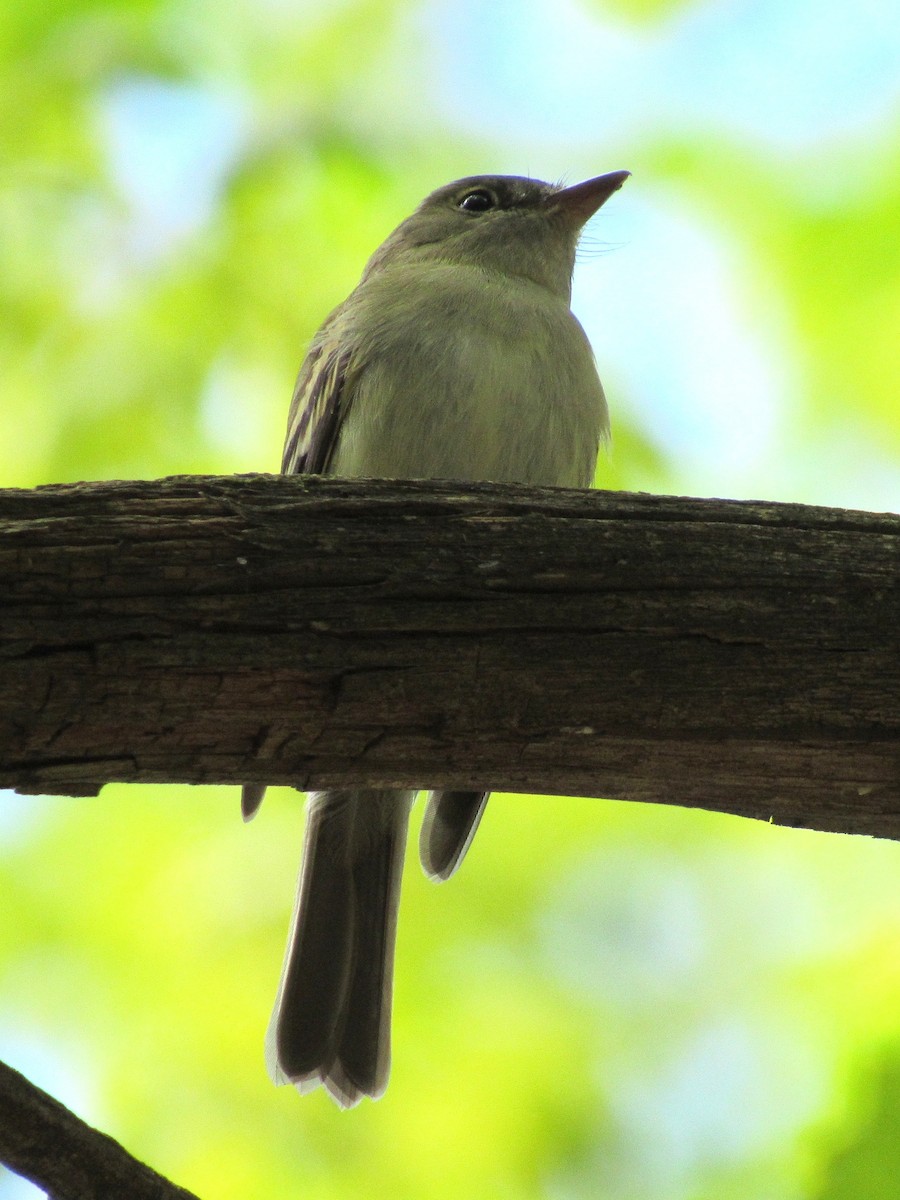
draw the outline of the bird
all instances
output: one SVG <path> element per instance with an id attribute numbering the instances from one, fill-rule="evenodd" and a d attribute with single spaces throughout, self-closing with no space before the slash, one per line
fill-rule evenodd
<path id="1" fill-rule="evenodd" d="M 630 172 L 614 171 L 568 187 L 519 176 L 471 176 L 433 191 L 373 252 L 354 291 L 329 315 L 313 338 L 300 368 L 290 406 L 281 470 L 286 474 L 503 482 L 588 488 L 593 481 L 599 449 L 609 434 L 607 405 L 587 336 L 569 307 L 576 248 L 585 223 L 621 187 Z M 342 1108 L 383 1095 L 389 1076 L 393 965 L 404 851 L 415 790 L 342 789 L 309 793 L 300 877 L 278 993 L 266 1038 L 266 1063 L 274 1083 L 292 1083 L 302 1094 L 322 1085 Z M 431 791 L 420 835 L 420 857 L 427 876 L 447 880 L 461 863 L 483 815 L 488 791 Z M 265 785 L 249 784 L 242 789 L 242 815 L 250 820 L 262 803 Z"/>

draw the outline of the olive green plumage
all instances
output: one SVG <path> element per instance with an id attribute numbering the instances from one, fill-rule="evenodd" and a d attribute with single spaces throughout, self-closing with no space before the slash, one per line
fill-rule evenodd
<path id="1" fill-rule="evenodd" d="M 577 241 L 585 221 L 621 186 L 628 172 L 615 172 L 566 189 L 526 178 L 497 176 L 464 179 L 433 192 L 374 252 L 355 291 L 326 319 L 309 348 L 294 389 L 282 464 L 283 472 L 395 478 L 441 478 L 585 487 L 592 483 L 600 443 L 609 435 L 606 403 L 588 340 L 569 307 Z M 267 1039 L 267 1061 L 275 1082 L 293 1082 L 302 1092 L 323 1084 L 342 1107 L 384 1092 L 389 1072 L 392 970 L 403 855 L 413 791 L 326 791 L 310 795 L 301 877 L 281 983 Z M 423 866 L 432 879 L 445 879 L 459 866 L 484 810 L 487 792 L 436 792 L 429 797 L 420 843 Z M 255 813 L 265 789 L 252 784 L 243 790 L 244 816 Z"/>

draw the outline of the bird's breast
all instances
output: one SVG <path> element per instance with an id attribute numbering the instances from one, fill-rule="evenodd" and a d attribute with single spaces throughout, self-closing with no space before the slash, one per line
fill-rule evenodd
<path id="1" fill-rule="evenodd" d="M 587 487 L 592 480 L 599 441 L 607 431 L 606 405 L 589 345 L 581 327 L 562 300 L 531 283 L 494 278 L 488 272 L 463 272 L 454 267 L 450 275 L 383 282 L 360 297 L 360 313 L 350 315 L 354 327 L 368 330 L 354 350 L 352 392 L 330 469 L 334 474 L 403 478 L 444 478 Z"/>

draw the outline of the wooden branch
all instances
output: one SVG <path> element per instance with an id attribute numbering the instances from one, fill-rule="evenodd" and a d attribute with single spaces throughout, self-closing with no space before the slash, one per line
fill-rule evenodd
<path id="1" fill-rule="evenodd" d="M 0 784 L 24 790 L 93 795 L 106 781 L 266 782 L 310 786 L 439 786 L 590 795 L 697 806 L 823 829 L 900 837 L 900 517 L 801 506 L 495 486 L 249 476 L 75 485 L 0 493 Z"/>
<path id="2" fill-rule="evenodd" d="M 162 1200 L 198 1200 L 197 1196 L 173 1184 L 130 1155 L 114 1140 L 90 1126 L 6 1064 L 0 1063 L 0 1161 L 16 1173 L 35 1183 L 46 1192 L 48 1200 Z"/>

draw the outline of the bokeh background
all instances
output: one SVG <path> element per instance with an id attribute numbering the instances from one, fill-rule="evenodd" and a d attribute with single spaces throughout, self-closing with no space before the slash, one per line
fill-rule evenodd
<path id="1" fill-rule="evenodd" d="M 591 225 L 577 268 L 574 304 L 592 339 L 613 410 L 614 448 L 597 473 L 600 486 L 893 510 L 900 508 L 900 6 L 889 0 L 180 0 L 32 0 L 0 6 L 0 485 L 277 468 L 291 383 L 309 335 L 355 282 L 366 256 L 427 191 L 463 174 L 503 171 L 574 180 L 625 166 L 635 175 Z M 494 797 L 466 868 L 445 888 L 430 886 L 410 860 L 399 934 L 393 1078 L 384 1100 L 341 1114 L 325 1099 L 270 1087 L 260 1048 L 278 973 L 301 839 L 300 797 L 273 790 L 255 824 L 242 827 L 234 789 L 109 787 L 95 800 L 0 796 L 0 1056 L 205 1200 L 348 1196 L 669 1200 L 872 1200 L 897 1196 L 900 1173 L 900 847 L 868 840 L 796 831 L 674 808 L 545 797 Z M 1 1200 L 36 1195 L 32 1186 L 0 1173 Z"/>

